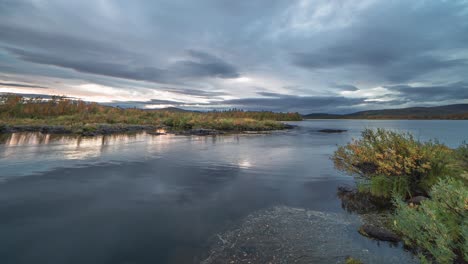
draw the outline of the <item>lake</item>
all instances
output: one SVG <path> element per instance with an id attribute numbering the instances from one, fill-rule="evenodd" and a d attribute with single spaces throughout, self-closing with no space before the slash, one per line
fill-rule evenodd
<path id="1" fill-rule="evenodd" d="M 337 186 L 353 184 L 352 178 L 337 171 L 329 158 L 337 147 L 358 136 L 363 129 L 379 127 L 411 132 L 420 140 L 436 139 L 454 148 L 468 138 L 468 121 L 450 121 L 430 120 L 426 121 L 314 120 L 293 123 L 297 128 L 265 135 L 234 135 L 201 137 L 166 135 L 158 136 L 145 134 L 101 136 L 86 138 L 29 133 L 13 134 L 0 138 L 0 264 L 40 263 L 197 263 L 204 259 L 214 237 L 236 225 L 255 212 L 278 206 L 306 209 L 352 220 L 339 225 L 340 230 L 322 239 L 322 248 L 311 239 L 309 247 L 317 256 L 317 263 L 338 263 L 346 257 L 336 250 L 347 252 L 347 247 L 341 241 L 349 241 L 353 251 L 364 260 L 381 263 L 413 263 L 415 259 L 400 247 L 372 241 L 357 234 L 359 219 L 343 210 L 336 194 Z M 325 128 L 349 130 L 345 133 L 327 134 L 316 131 Z M 317 227 L 316 234 L 324 233 Z"/>

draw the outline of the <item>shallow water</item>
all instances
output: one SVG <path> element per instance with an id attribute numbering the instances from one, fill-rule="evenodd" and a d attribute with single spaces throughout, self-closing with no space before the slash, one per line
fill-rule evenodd
<path id="1" fill-rule="evenodd" d="M 351 120 L 315 120 L 295 123 L 300 126 L 290 131 L 276 132 L 270 135 L 234 135 L 213 137 L 157 136 L 144 134 L 103 136 L 90 138 L 81 138 L 25 133 L 1 138 L 0 151 L 0 263 L 197 263 L 210 246 L 209 241 L 215 235 L 242 221 L 245 217 L 260 210 L 280 205 L 345 215 L 336 196 L 336 186 L 353 183 L 351 178 L 336 171 L 329 158 L 338 145 L 344 144 L 365 128 L 381 127 L 411 132 L 421 140 L 436 138 L 454 148 L 468 137 L 468 121 L 373 121 Z M 399 256 L 400 260 L 411 261 L 410 253 L 383 243 L 378 244 L 360 236 L 351 227 L 343 236 L 353 241 L 353 248 L 368 252 L 383 263 L 391 263 L 389 256 Z M 316 131 L 324 128 L 349 129 L 345 134 L 324 134 Z M 329 260 L 342 256 L 330 256 Z"/>

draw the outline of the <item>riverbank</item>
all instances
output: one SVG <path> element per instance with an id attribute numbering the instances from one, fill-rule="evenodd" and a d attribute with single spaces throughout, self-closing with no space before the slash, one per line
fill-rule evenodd
<path id="1" fill-rule="evenodd" d="M 198 136 L 227 134 L 240 133 L 245 133 L 249 134 L 256 133 L 267 133 L 274 130 L 292 129 L 294 126 L 282 123 L 279 123 L 274 126 L 270 126 L 247 128 L 241 130 L 233 129 L 215 129 L 207 128 L 181 129 L 176 129 L 166 126 L 142 125 L 116 124 L 98 124 L 78 126 L 54 125 L 0 125 L 0 134 L 6 134 L 26 132 L 38 132 L 46 134 L 65 134 L 85 136 L 92 136 L 129 133 L 142 132 L 146 132 L 153 135 L 169 134 L 184 135 L 198 135 Z"/>

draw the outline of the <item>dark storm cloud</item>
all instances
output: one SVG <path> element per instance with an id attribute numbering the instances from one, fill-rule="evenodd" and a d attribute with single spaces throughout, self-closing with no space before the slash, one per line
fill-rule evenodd
<path id="1" fill-rule="evenodd" d="M 16 87 L 33 88 L 46 88 L 48 87 L 34 85 L 24 84 L 12 83 L 0 82 L 0 86 Z"/>

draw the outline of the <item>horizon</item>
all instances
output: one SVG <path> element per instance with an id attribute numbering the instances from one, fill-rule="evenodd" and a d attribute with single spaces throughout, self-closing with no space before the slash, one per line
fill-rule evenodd
<path id="1" fill-rule="evenodd" d="M 409 107 L 383 108 L 370 109 L 366 110 L 361 110 L 341 113 L 325 112 L 314 112 L 308 113 L 285 111 L 274 111 L 261 109 L 249 110 L 244 109 L 240 108 L 231 108 L 209 109 L 192 109 L 180 107 L 170 106 L 158 108 L 147 108 L 135 106 L 127 105 L 119 105 L 118 102 L 105 103 L 95 102 L 101 105 L 110 107 L 114 107 L 124 109 L 132 109 L 134 108 L 144 110 L 160 110 L 175 109 L 190 112 L 200 112 L 231 111 L 259 112 L 287 113 L 297 113 L 303 116 L 312 115 L 318 115 L 322 114 L 329 115 L 346 115 L 369 111 L 403 110 L 414 108 L 431 108 L 438 107 L 461 106 L 468 106 L 468 103 L 463 103 L 443 105 L 429 106 L 424 106 L 416 105 Z M 38 96 L 34 94 L 5 93 L 0 93 L 0 96 L 12 95 L 16 96 L 20 96 L 24 98 L 38 98 L 43 100 L 47 100 L 53 97 L 59 97 L 71 100 L 83 100 L 80 98 L 69 97 L 62 95 L 40 95 Z M 89 103 L 95 103 L 92 101 L 83 101 Z"/>
<path id="2" fill-rule="evenodd" d="M 113 106 L 153 109 L 169 107 L 200 111 L 221 110 L 235 108 L 252 111 L 346 114 L 360 111 L 414 107 L 426 107 L 468 103 L 468 22 L 468 3 L 464 1 L 363 1 L 359 3 L 352 1 L 259 1 L 254 3 L 221 1 L 186 2 L 170 1 L 147 1 L 127 3 L 103 0 L 74 3 L 34 0 L 0 2 L 0 92 L 44 96 L 62 94 L 66 96 Z"/>

